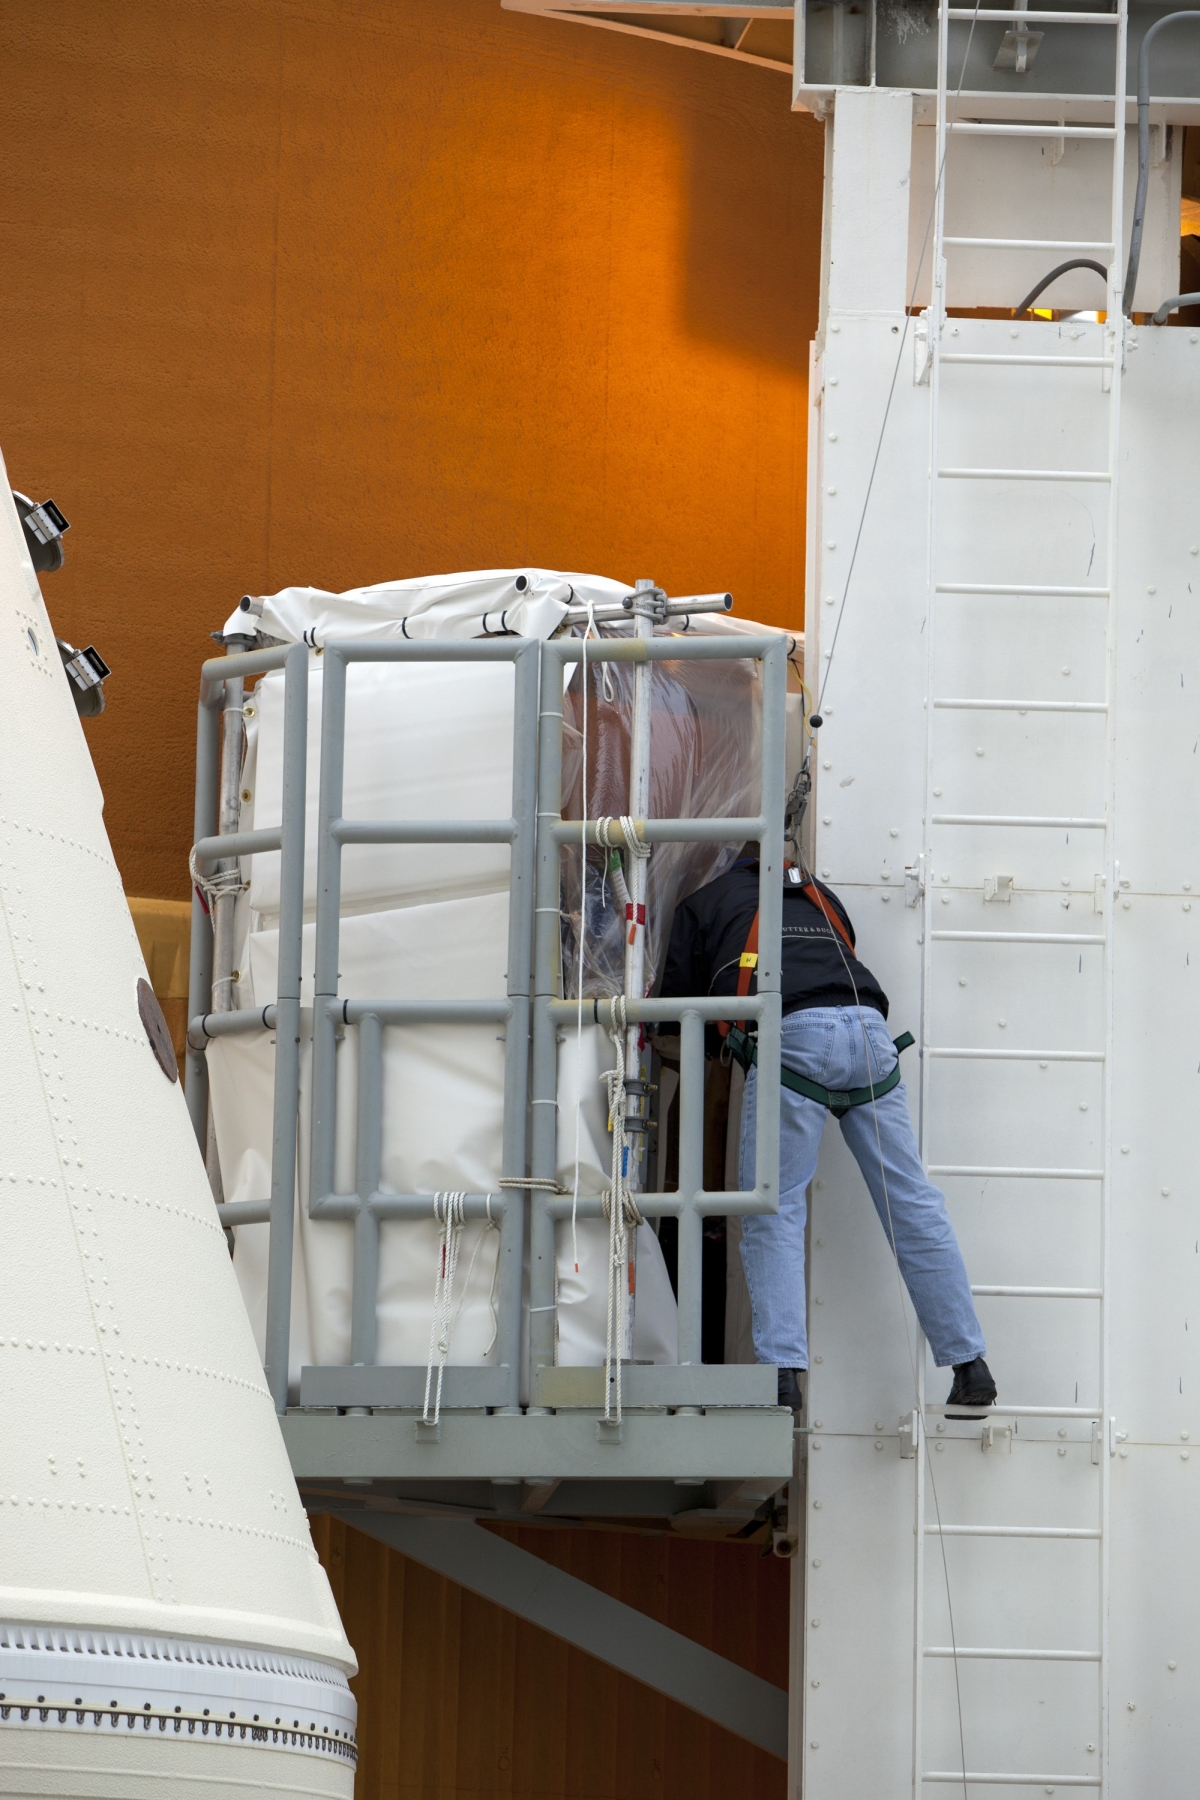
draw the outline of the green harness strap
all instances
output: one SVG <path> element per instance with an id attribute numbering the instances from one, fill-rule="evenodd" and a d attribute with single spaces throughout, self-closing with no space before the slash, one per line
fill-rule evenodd
<path id="1" fill-rule="evenodd" d="M 837 1120 L 852 1108 L 866 1104 L 891 1092 L 902 1080 L 898 1061 L 892 1072 L 878 1084 L 847 1091 L 830 1090 L 784 1066 L 781 1070 L 781 1081 L 784 1086 L 826 1107 Z M 730 1030 L 726 1041 L 733 1055 L 747 1071 L 757 1060 L 757 1043 L 750 1035 L 734 1025 Z M 905 1032 L 893 1042 L 898 1055 L 916 1042 L 911 1033 Z"/>

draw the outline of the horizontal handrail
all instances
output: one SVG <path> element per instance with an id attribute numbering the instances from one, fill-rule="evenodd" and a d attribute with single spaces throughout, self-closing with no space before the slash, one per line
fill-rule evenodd
<path id="1" fill-rule="evenodd" d="M 194 854 L 197 864 L 202 866 L 214 862 L 279 851 L 282 845 L 282 827 L 274 827 L 202 838 L 194 846 Z"/>
<path id="2" fill-rule="evenodd" d="M 518 836 L 519 826 L 514 819 L 477 819 L 357 820 L 342 818 L 331 823 L 330 831 L 339 843 L 346 845 L 511 843 Z"/>
<path id="3" fill-rule="evenodd" d="M 624 1004 L 625 1019 L 630 1023 L 651 1023 L 674 1022 L 685 1012 L 695 1014 L 707 1022 L 738 1018 L 762 1018 L 767 997 L 730 995 L 710 997 L 625 999 Z M 582 1009 L 584 1020 L 605 1025 L 611 1028 L 613 999 L 584 997 Z M 559 1023 L 576 1023 L 580 1009 L 578 999 L 553 999 L 548 1002 L 549 1015 Z"/>
<path id="4" fill-rule="evenodd" d="M 761 839 L 768 829 L 768 822 L 760 815 L 689 819 L 636 819 L 631 822 L 638 838 L 644 844 L 717 842 L 739 843 Z M 597 835 L 599 821 L 565 820 L 554 820 L 549 829 L 559 844 L 578 846 L 582 839 L 592 846 L 601 841 Z"/>

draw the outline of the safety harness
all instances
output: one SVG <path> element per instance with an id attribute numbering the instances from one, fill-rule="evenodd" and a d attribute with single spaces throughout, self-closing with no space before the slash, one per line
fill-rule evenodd
<path id="1" fill-rule="evenodd" d="M 895 1068 L 879 1083 L 846 1091 L 831 1090 L 783 1065 L 781 1069 L 781 1085 L 825 1107 L 839 1120 L 851 1109 L 879 1099 L 893 1090 L 902 1079 L 898 1060 Z M 747 1030 L 745 1019 L 733 1022 L 721 1021 L 718 1028 L 732 1056 L 747 1070 L 757 1062 L 757 1043 Z M 747 998 L 758 960 L 759 914 L 756 910 L 739 963 L 736 997 Z M 801 875 L 799 883 L 802 896 L 816 907 L 853 956 L 854 944 L 841 921 L 830 908 L 811 877 Z M 905 1032 L 892 1041 L 898 1056 L 916 1042 L 911 1033 Z"/>

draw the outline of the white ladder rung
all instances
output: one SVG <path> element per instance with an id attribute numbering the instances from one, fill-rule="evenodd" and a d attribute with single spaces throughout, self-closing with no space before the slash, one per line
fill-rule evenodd
<path id="1" fill-rule="evenodd" d="M 925 1528 L 927 1535 L 950 1537 L 1086 1540 L 1099 1541 L 1103 1535 L 1099 1528 L 979 1525 L 940 1525 L 935 1522 L 927 1522 Z"/>
<path id="2" fill-rule="evenodd" d="M 979 1647 L 927 1646 L 923 1652 L 925 1658 L 963 1660 L 1000 1660 L 1007 1661 L 1099 1663 L 1102 1659 L 1100 1651 Z"/>
<path id="3" fill-rule="evenodd" d="M 994 815 L 936 814 L 932 817 L 932 824 L 949 825 L 1014 827 L 1069 829 L 1105 829 L 1106 822 L 1103 818 L 1031 815 Z"/>
<path id="4" fill-rule="evenodd" d="M 939 354 L 939 360 L 942 365 L 951 364 L 984 366 L 999 365 L 1030 367 L 1097 368 L 1110 369 L 1115 365 L 1111 357 L 1071 356 L 1048 356 L 1009 354 L 979 354 L 950 352 Z"/>
<path id="5" fill-rule="evenodd" d="M 930 1175 L 942 1177 L 1032 1179 L 1057 1179 L 1102 1182 L 1105 1172 L 1101 1169 L 1053 1167 L 940 1165 L 931 1165 L 927 1167 Z"/>
<path id="6" fill-rule="evenodd" d="M 1025 713 L 1029 712 L 1070 714 L 1075 713 L 1105 714 L 1108 709 L 1105 702 L 1039 701 L 1012 699 L 935 698 L 932 703 L 934 709 L 962 711 L 993 711 Z"/>
<path id="7" fill-rule="evenodd" d="M 1051 1774 L 1027 1774 L 967 1771 L 965 1781 L 971 1784 L 1008 1786 L 1043 1786 L 1047 1792 L 1056 1787 L 1100 1788 L 1103 1782 L 1100 1775 L 1067 1776 Z M 963 1771 L 923 1771 L 920 1777 L 921 1782 L 963 1785 L 964 1779 Z M 1015 16 L 1010 12 L 1007 17 Z"/>
<path id="8" fill-rule="evenodd" d="M 1009 123 L 1001 121 L 952 121 L 946 126 L 949 133 L 969 135 L 1101 139 L 1113 140 L 1116 134 L 1114 127 L 1088 126 L 1072 126 L 1058 123 L 1038 124 Z"/>
<path id="9" fill-rule="evenodd" d="M 1113 243 L 1093 240 L 1056 240 L 955 236 L 945 236 L 942 241 L 944 246 L 984 248 L 1082 252 L 1092 250 L 1112 252 Z"/>
<path id="10" fill-rule="evenodd" d="M 931 941 L 964 942 L 988 942 L 1022 944 L 1044 944 L 1070 946 L 1104 946 L 1108 940 L 1101 934 L 1023 933 L 1019 932 L 934 930 L 931 934 Z"/>
<path id="11" fill-rule="evenodd" d="M 937 470 L 938 478 L 944 480 L 1018 480 L 1036 482 L 1080 482 L 1109 483 L 1112 477 L 1109 471 L 1052 470 L 973 467 L 944 467 Z"/>
<path id="12" fill-rule="evenodd" d="M 1031 584 L 974 583 L 937 583 L 934 592 L 941 594 L 975 595 L 1047 598 L 1109 598 L 1109 587 L 1047 586 Z"/>
<path id="13" fill-rule="evenodd" d="M 1017 15 L 1017 22 L 1104 25 L 1116 25 L 1119 21 L 1118 13 L 1090 12 L 1075 12 L 1044 10 L 1031 10 Z M 946 15 L 950 20 L 1014 22 L 1014 13 L 1012 9 L 989 9 L 949 8 Z"/>
<path id="14" fill-rule="evenodd" d="M 1104 1300 L 1104 1291 L 1098 1288 L 974 1285 L 970 1288 L 972 1295 L 987 1297 Z"/>
<path id="15" fill-rule="evenodd" d="M 986 1060 L 1027 1061 L 1098 1064 L 1105 1062 L 1105 1053 L 1101 1051 L 1073 1050 L 1051 1050 L 974 1047 L 967 1048 L 926 1046 L 922 1053 L 929 1057 L 952 1060 Z"/>
<path id="16" fill-rule="evenodd" d="M 979 1418 L 998 1417 L 1099 1420 L 1104 1416 L 1098 1409 L 1071 1407 L 1050 1407 L 994 1404 L 988 1408 L 979 1410 Z M 956 1413 L 948 1402 L 940 1405 L 925 1405 L 925 1417 L 949 1416 L 962 1418 L 961 1411 Z"/>

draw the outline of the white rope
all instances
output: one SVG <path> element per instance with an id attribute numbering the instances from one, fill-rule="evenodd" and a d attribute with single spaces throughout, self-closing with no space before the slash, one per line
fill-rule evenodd
<path id="1" fill-rule="evenodd" d="M 451 1307 L 461 1234 L 465 1218 L 464 1192 L 435 1193 L 433 1197 L 433 1216 L 445 1229 L 437 1262 L 434 1286 L 430 1344 L 427 1368 L 422 1423 L 435 1426 L 439 1422 L 443 1379 L 452 1328 Z M 435 1392 L 433 1414 L 429 1413 L 431 1390 Z M 435 1357 L 437 1361 L 436 1390 L 433 1381 Z"/>
<path id="2" fill-rule="evenodd" d="M 470 1290 L 471 1281 L 477 1259 L 489 1232 L 499 1233 L 500 1227 L 491 1214 L 491 1193 L 485 1197 L 486 1222 L 477 1240 L 469 1262 L 460 1297 L 454 1316 L 453 1326 L 457 1326 L 458 1321 Z M 497 1298 L 500 1254 L 498 1245 L 489 1294 L 489 1308 L 492 1320 L 492 1334 L 482 1354 L 486 1358 L 495 1346 L 498 1334 Z"/>
<path id="3" fill-rule="evenodd" d="M 198 867 L 195 849 L 189 851 L 189 871 L 194 887 L 205 897 L 210 913 L 217 899 L 244 891 L 248 888 L 248 883 L 243 882 L 239 862 L 234 860 L 228 868 L 218 870 L 206 875 Z"/>

